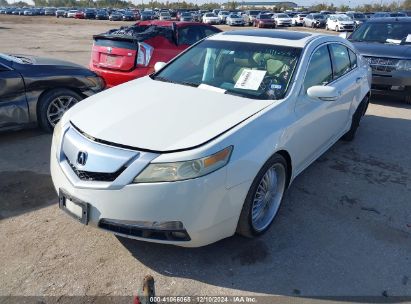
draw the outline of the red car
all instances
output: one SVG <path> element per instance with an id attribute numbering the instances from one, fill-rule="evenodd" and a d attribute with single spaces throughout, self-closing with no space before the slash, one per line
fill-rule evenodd
<path id="1" fill-rule="evenodd" d="M 76 12 L 74 17 L 77 19 L 85 19 L 85 15 L 84 11 L 78 11 Z"/>
<path id="2" fill-rule="evenodd" d="M 93 36 L 94 40 L 91 59 L 89 67 L 93 71 L 103 77 L 108 88 L 153 73 L 155 62 L 167 62 L 193 44 L 210 35 L 220 32 L 222 30 L 210 25 L 192 22 L 184 22 L 162 21 L 154 20 L 137 22 L 134 26 L 117 30 L 112 30 L 106 33 Z"/>
<path id="3" fill-rule="evenodd" d="M 273 19 L 272 18 L 272 14 L 260 14 L 255 18 L 254 22 L 254 26 L 260 28 L 275 28 L 275 23 Z"/>

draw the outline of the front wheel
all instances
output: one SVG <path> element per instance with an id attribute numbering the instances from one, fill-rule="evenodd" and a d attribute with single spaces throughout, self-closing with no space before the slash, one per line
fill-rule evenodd
<path id="1" fill-rule="evenodd" d="M 58 123 L 65 112 L 82 99 L 82 97 L 72 90 L 66 89 L 60 88 L 62 89 L 54 89 L 44 94 L 39 100 L 37 109 L 38 121 L 39 125 L 44 131 L 48 132 L 52 132 L 54 126 Z"/>
<path id="2" fill-rule="evenodd" d="M 287 182 L 287 162 L 280 154 L 274 154 L 264 165 L 260 170 L 254 180 L 247 194 L 240 216 L 236 232 L 240 235 L 251 238 L 263 234 L 269 227 L 272 223 L 279 209 L 285 190 Z"/>

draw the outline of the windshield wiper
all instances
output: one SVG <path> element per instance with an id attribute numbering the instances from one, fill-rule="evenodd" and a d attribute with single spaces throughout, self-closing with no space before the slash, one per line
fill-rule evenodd
<path id="1" fill-rule="evenodd" d="M 200 85 L 198 84 L 189 82 L 181 81 L 174 81 L 163 77 L 157 76 L 152 77 L 153 80 L 157 80 L 161 81 L 175 84 L 179 84 L 193 87 L 197 87 Z"/>

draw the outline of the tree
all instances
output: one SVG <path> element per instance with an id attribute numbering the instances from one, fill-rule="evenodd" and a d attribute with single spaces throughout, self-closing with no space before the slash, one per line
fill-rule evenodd
<path id="1" fill-rule="evenodd" d="M 0 0 L 0 7 L 3 6 L 8 6 L 8 2 L 5 0 Z"/>

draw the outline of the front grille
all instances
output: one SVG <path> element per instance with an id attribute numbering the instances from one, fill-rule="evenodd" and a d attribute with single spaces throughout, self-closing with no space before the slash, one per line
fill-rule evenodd
<path id="1" fill-rule="evenodd" d="M 114 181 L 126 168 L 127 167 L 122 167 L 118 170 L 116 172 L 110 173 L 92 172 L 79 170 L 73 165 L 67 157 L 66 158 L 66 159 L 73 171 L 78 177 L 80 180 L 87 181 L 93 181 L 110 182 Z"/>
<path id="2" fill-rule="evenodd" d="M 396 70 L 397 65 L 399 61 L 398 59 L 386 58 L 373 57 L 369 57 L 365 56 L 365 60 L 369 63 L 371 67 L 373 72 L 392 72 Z"/>

